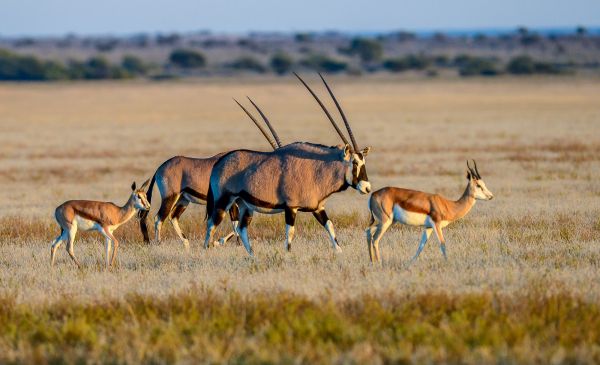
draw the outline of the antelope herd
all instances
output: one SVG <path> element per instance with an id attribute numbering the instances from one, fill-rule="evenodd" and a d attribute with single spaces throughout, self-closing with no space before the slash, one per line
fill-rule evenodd
<path id="1" fill-rule="evenodd" d="M 318 103 L 342 141 L 341 145 L 329 146 L 307 142 L 295 142 L 284 145 L 267 117 L 254 101 L 248 98 L 266 125 L 273 139 L 252 114 L 240 103 L 234 99 L 258 128 L 274 150 L 269 152 L 240 149 L 221 153 L 207 158 L 173 157 L 159 166 L 152 177 L 139 188 L 133 183 L 130 198 L 122 208 L 112 203 L 80 200 L 70 200 L 56 208 L 55 217 L 62 231 L 51 245 L 51 265 L 54 265 L 56 251 L 64 240 L 69 255 L 77 266 L 81 266 L 74 253 L 74 242 L 77 230 L 87 231 L 96 230 L 106 237 L 106 269 L 115 263 L 119 243 L 112 233 L 138 213 L 140 220 L 140 228 L 145 242 L 150 242 L 147 224 L 153 189 L 156 183 L 161 197 L 161 204 L 154 220 L 155 241 L 160 243 L 162 223 L 168 219 L 187 250 L 189 242 L 179 225 L 179 219 L 190 203 L 206 205 L 206 232 L 204 248 L 224 244 L 236 235 L 250 256 L 254 255 L 248 235 L 248 227 L 255 212 L 266 214 L 284 213 L 286 228 L 285 250 L 290 251 L 294 233 L 295 218 L 298 212 L 310 212 L 326 231 L 334 251 L 341 251 L 332 222 L 325 211 L 325 205 L 329 197 L 350 187 L 363 194 L 371 193 L 371 188 L 366 169 L 366 159 L 371 147 L 360 148 L 342 108 L 326 80 L 319 74 L 343 121 L 350 143 L 319 97 L 301 77 L 294 74 Z M 493 196 L 484 183 L 474 160 L 472 168 L 467 161 L 467 185 L 461 197 L 454 202 L 439 195 L 401 188 L 386 187 L 372 193 L 368 205 L 371 221 L 365 233 L 371 262 L 380 263 L 379 241 L 393 222 L 425 227 L 416 253 L 411 262 L 418 258 L 432 232 L 435 232 L 443 257 L 447 257 L 442 228 L 468 214 L 476 200 L 491 200 Z M 212 241 L 215 228 L 221 224 L 228 212 L 231 219 L 233 231 L 217 241 Z"/>

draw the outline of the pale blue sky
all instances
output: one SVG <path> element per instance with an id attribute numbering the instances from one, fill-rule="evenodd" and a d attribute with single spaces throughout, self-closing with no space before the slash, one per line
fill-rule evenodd
<path id="1" fill-rule="evenodd" d="M 278 0 L 116 0 L 0 0 L 0 36 L 29 35 L 61 35 L 71 32 L 81 34 L 117 34 L 143 32 L 157 32 L 209 30 L 216 32 L 236 33 L 250 31 L 302 31 L 306 30 L 383 31 L 403 29 L 410 30 L 440 30 L 486 28 L 512 28 L 521 25 L 533 28 L 548 27 L 596 26 L 600 25 L 600 0 L 507 0 L 503 1 L 467 0 L 432 0 L 410 1 L 378 0 L 363 1 L 319 0 L 288 1 Z"/>

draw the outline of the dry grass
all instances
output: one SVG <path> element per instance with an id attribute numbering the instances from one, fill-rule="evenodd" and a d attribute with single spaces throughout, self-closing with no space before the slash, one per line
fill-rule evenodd
<path id="1" fill-rule="evenodd" d="M 600 299 L 600 135 L 597 131 L 600 120 L 600 84 L 571 78 L 514 80 L 404 81 L 342 78 L 331 80 L 352 121 L 359 143 L 374 146 L 367 165 L 374 188 L 390 185 L 410 187 L 456 197 L 464 190 L 465 159 L 476 158 L 487 185 L 498 198 L 477 204 L 468 218 L 445 229 L 450 259 L 444 263 L 435 241 L 430 242 L 417 263 L 408 269 L 405 264 L 417 248 L 418 229 L 393 227 L 382 241 L 383 267 L 370 266 L 363 231 L 367 223 L 366 198 L 351 190 L 332 198 L 329 206 L 344 252 L 333 254 L 324 231 L 308 214 L 300 217 L 292 254 L 283 252 L 283 216 L 257 216 L 250 231 L 258 259 L 250 260 L 236 244 L 206 251 L 200 249 L 204 209 L 195 206 L 184 216 L 183 229 L 193 238 L 191 251 L 185 252 L 168 226 L 164 245 L 143 246 L 134 221 L 115 233 L 123 241 L 117 267 L 108 273 L 102 269 L 102 240 L 96 235 L 81 235 L 74 249 L 86 268 L 78 272 L 63 251 L 54 270 L 48 270 L 49 243 L 59 232 L 53 221 L 53 208 L 66 199 L 79 198 L 125 201 L 131 180 L 145 180 L 164 159 L 176 154 L 201 156 L 239 147 L 267 150 L 267 145 L 230 99 L 251 94 L 272 119 L 284 141 L 307 140 L 336 145 L 338 139 L 306 92 L 290 79 L 164 83 L 98 83 L 39 85 L 0 85 L 0 296 L 6 298 L 2 315 L 15 320 L 14 324 L 0 324 L 0 361 L 77 361 L 84 355 L 92 362 L 299 361 L 501 362 L 598 361 L 598 337 L 585 313 L 597 313 Z M 207 337 L 181 334 L 163 321 L 193 312 L 173 305 L 181 295 L 200 306 L 209 291 L 215 305 L 239 295 L 237 306 L 288 305 L 287 297 L 324 310 L 313 318 L 329 318 L 330 305 L 339 306 L 344 336 L 325 343 L 303 337 L 292 329 L 279 345 L 264 338 L 273 322 L 259 324 L 260 330 L 236 331 L 240 324 L 230 318 Z M 156 309 L 160 321 L 133 330 L 129 346 L 147 342 L 147 337 L 134 335 L 159 331 L 158 338 L 167 344 L 130 354 L 113 353 L 105 346 L 118 338 L 107 334 L 133 297 L 149 306 L 139 305 L 132 312 L 142 317 Z M 454 303 L 449 310 L 431 308 L 407 323 L 408 315 L 372 327 L 385 333 L 393 328 L 413 334 L 384 340 L 359 327 L 346 326 L 365 313 L 348 309 L 371 303 L 410 310 L 421 303 Z M 504 332 L 505 318 L 469 311 L 469 303 L 489 300 L 501 297 L 501 308 L 519 307 L 512 320 L 525 323 Z M 37 337 L 19 322 L 24 315 L 61 333 L 73 317 L 82 319 L 70 337 Z M 210 340 L 220 344 L 233 332 L 235 350 L 198 351 Z M 549 328 L 558 320 L 573 337 L 567 343 L 540 329 Z M 564 299 L 568 309 L 554 316 L 533 317 L 532 313 L 545 312 Z M 472 338 L 455 337 L 470 328 L 481 328 Z M 476 342 L 484 335 L 515 340 Z M 89 330 L 102 345 L 86 343 Z M 93 308 L 114 308 L 95 318 Z M 454 327 L 453 321 L 465 317 L 469 320 Z M 189 327 L 208 325 L 191 319 Z M 206 356 L 199 360 L 190 348 Z M 439 337 L 438 328 L 449 338 Z"/>

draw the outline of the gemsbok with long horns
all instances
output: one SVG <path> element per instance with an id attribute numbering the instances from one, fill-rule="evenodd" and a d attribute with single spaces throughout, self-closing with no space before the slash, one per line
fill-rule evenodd
<path id="1" fill-rule="evenodd" d="M 351 187 L 364 194 L 369 193 L 371 188 L 367 175 L 365 158 L 370 148 L 360 150 L 345 115 L 325 79 L 321 78 L 339 111 L 352 141 L 352 147 L 348 144 L 347 140 L 325 107 L 316 95 L 300 77 L 296 75 L 315 98 L 344 142 L 344 146 L 332 147 L 312 143 L 298 142 L 289 144 L 271 152 L 262 152 L 247 150 L 237 150 L 224 155 L 214 166 L 211 174 L 207 205 L 207 228 L 204 246 L 208 248 L 214 230 L 223 220 L 225 212 L 236 202 L 239 206 L 241 217 L 239 231 L 240 237 L 248 253 L 253 257 L 253 252 L 248 236 L 247 230 L 254 212 L 270 214 L 285 213 L 286 231 L 285 249 L 290 250 L 294 232 L 294 226 L 297 212 L 311 212 L 317 220 L 327 231 L 334 249 L 340 251 L 334 228 L 325 211 L 325 203 L 331 195 Z"/>
<path id="2" fill-rule="evenodd" d="M 208 158 L 194 158 L 182 156 L 175 156 L 161 164 L 152 177 L 147 193 L 148 201 L 151 202 L 153 189 L 156 182 L 161 198 L 161 205 L 155 217 L 155 242 L 161 242 L 161 230 L 163 222 L 169 219 L 177 235 L 185 247 L 189 247 L 189 241 L 180 228 L 179 219 L 190 203 L 205 205 L 211 171 L 216 161 L 227 152 L 223 152 Z M 270 144 L 274 150 L 281 146 L 281 141 L 266 116 L 254 101 L 248 98 L 252 104 L 257 110 L 270 131 L 275 141 L 270 138 L 267 132 L 247 109 L 235 99 L 234 100 L 250 118 Z M 238 206 L 233 204 L 229 210 L 233 231 L 220 239 L 218 243 L 223 244 L 236 235 L 239 218 Z M 150 241 L 147 224 L 147 217 L 150 211 L 140 211 L 140 228 L 146 243 Z"/>
<path id="3" fill-rule="evenodd" d="M 413 190 L 391 187 L 385 187 L 373 193 L 369 200 L 369 207 L 371 218 L 370 226 L 366 230 L 367 241 L 371 262 L 381 262 L 379 244 L 383 235 L 394 222 L 415 226 L 421 226 L 425 228 L 422 234 L 421 240 L 416 253 L 411 262 L 417 259 L 433 231 L 440 245 L 440 249 L 445 259 L 447 258 L 444 236 L 441 229 L 468 214 L 475 204 L 476 200 L 491 200 L 494 196 L 487 188 L 473 159 L 474 167 L 470 167 L 467 160 L 467 178 L 468 182 L 463 194 L 458 200 L 454 201 L 445 198 L 440 195 Z"/>
<path id="4" fill-rule="evenodd" d="M 54 266 L 55 254 L 62 242 L 66 242 L 66 250 L 76 265 L 82 268 L 74 253 L 74 241 L 78 230 L 85 231 L 98 231 L 105 237 L 106 267 L 112 266 L 116 257 L 119 244 L 118 240 L 113 236 L 113 232 L 120 226 L 128 221 L 140 210 L 150 210 L 150 204 L 147 199 L 145 189 L 149 183 L 148 179 L 138 190 L 135 182 L 131 185 L 132 193 L 124 206 L 118 206 L 110 202 L 104 202 L 84 200 L 70 200 L 57 207 L 55 211 L 55 218 L 61 228 L 61 233 L 53 242 L 51 246 L 51 266 Z M 113 246 L 111 257 L 111 246 Z"/>

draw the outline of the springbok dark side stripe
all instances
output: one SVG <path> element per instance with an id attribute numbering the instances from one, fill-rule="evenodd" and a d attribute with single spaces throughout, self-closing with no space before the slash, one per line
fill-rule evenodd
<path id="1" fill-rule="evenodd" d="M 100 222 L 91 215 L 83 211 L 78 209 L 74 209 L 74 213 L 79 216 L 85 219 L 95 222 L 95 223 L 100 224 Z"/>

